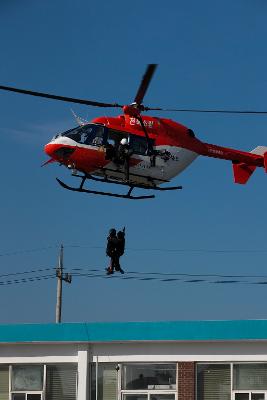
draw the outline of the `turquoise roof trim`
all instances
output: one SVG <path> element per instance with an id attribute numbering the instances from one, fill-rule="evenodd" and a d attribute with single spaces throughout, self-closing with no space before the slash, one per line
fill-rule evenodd
<path id="1" fill-rule="evenodd" d="M 267 340 L 267 320 L 232 320 L 230 321 L 174 321 L 152 322 L 129 322 L 95 323 L 71 323 L 49 324 L 31 324 L 9 325 L 0 325 L 0 343 L 20 343 L 43 342 L 113 342 L 144 341 L 222 341 L 253 340 Z"/>

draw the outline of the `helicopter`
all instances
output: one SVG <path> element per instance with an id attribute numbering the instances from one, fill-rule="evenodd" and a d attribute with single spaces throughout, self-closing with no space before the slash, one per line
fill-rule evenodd
<path id="1" fill-rule="evenodd" d="M 143 100 L 158 64 L 148 64 L 132 104 L 126 105 L 121 105 L 117 103 L 107 103 L 67 97 L 4 86 L 0 86 L 0 89 L 18 93 L 62 101 L 104 108 L 118 108 L 123 110 L 123 114 L 116 117 L 98 117 L 89 122 L 77 118 L 78 126 L 61 133 L 55 135 L 50 142 L 45 145 L 44 151 L 51 158 L 42 165 L 57 162 L 72 171 L 72 176 L 79 178 L 80 182 L 79 187 L 71 187 L 56 177 L 59 184 L 66 189 L 79 192 L 137 200 L 155 198 L 154 194 L 132 195 L 133 189 L 138 188 L 159 191 L 180 190 L 183 186 L 160 186 L 167 184 L 189 166 L 199 155 L 232 161 L 234 183 L 245 184 L 257 167 L 263 167 L 267 173 L 267 146 L 259 146 L 250 152 L 237 150 L 203 142 L 199 139 L 191 129 L 170 119 L 141 115 L 145 111 L 195 111 L 186 110 L 155 108 L 148 107 L 143 105 Z M 104 183 L 122 185 L 128 188 L 127 193 L 117 193 L 105 191 L 98 191 L 85 188 L 85 182 L 89 180 Z"/>

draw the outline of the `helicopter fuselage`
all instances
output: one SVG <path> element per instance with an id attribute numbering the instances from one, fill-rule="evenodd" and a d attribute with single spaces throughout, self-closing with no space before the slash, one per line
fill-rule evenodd
<path id="1" fill-rule="evenodd" d="M 116 180 L 123 180 L 123 166 L 112 159 L 108 159 L 108 147 L 117 148 L 122 138 L 126 138 L 132 153 L 130 160 L 130 182 L 140 184 L 146 184 L 150 186 L 149 180 L 155 184 L 167 182 L 180 173 L 192 163 L 199 154 L 196 152 L 184 147 L 187 141 L 198 141 L 194 137 L 192 131 L 180 124 L 175 123 L 175 134 L 172 138 L 168 120 L 152 117 L 142 117 L 154 150 L 154 157 L 147 154 L 147 142 L 142 129 L 137 119 L 123 115 L 122 116 L 109 118 L 105 117 L 95 119 L 91 122 L 55 136 L 45 147 L 45 151 L 50 157 L 71 169 L 80 171 L 84 173 Z"/>
<path id="2" fill-rule="evenodd" d="M 260 146 L 250 152 L 246 152 L 202 142 L 197 138 L 192 130 L 179 123 L 167 119 L 145 116 L 141 117 L 147 133 L 146 136 L 138 118 L 125 114 L 117 117 L 100 117 L 95 119 L 90 123 L 69 130 L 54 137 L 45 147 L 45 152 L 54 160 L 71 169 L 80 171 L 86 174 L 98 176 L 123 182 L 125 178 L 123 172 L 124 166 L 117 162 L 113 158 L 108 156 L 110 146 L 116 151 L 122 138 L 126 138 L 128 145 L 131 150 L 131 156 L 129 160 L 129 184 L 140 184 L 149 187 L 168 182 L 184 170 L 200 155 L 232 161 L 235 183 L 245 184 L 256 167 L 264 167 L 267 172 L 267 147 Z M 148 154 L 149 147 L 153 149 L 153 154 Z"/>

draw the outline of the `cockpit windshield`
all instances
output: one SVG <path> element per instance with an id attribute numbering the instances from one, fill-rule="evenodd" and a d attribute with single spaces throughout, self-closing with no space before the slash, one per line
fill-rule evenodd
<path id="1" fill-rule="evenodd" d="M 104 134 L 105 130 L 104 126 L 99 125 L 95 124 L 87 124 L 87 125 L 74 128 L 63 133 L 59 136 L 65 136 L 70 138 L 76 142 L 83 144 L 89 145 L 100 146 L 104 143 Z"/>

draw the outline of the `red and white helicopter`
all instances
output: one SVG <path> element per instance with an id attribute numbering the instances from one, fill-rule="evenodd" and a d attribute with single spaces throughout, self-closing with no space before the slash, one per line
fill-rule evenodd
<path id="1" fill-rule="evenodd" d="M 245 184 L 257 167 L 264 167 L 267 173 L 267 147 L 259 146 L 250 152 L 246 152 L 205 143 L 198 139 L 192 130 L 170 119 L 146 116 L 141 116 L 142 112 L 151 110 L 164 111 L 195 111 L 193 110 L 168 110 L 160 108 L 151 108 L 143 105 L 143 100 L 157 65 L 151 63 L 147 68 L 133 103 L 128 105 L 105 103 L 60 96 L 3 86 L 0 89 L 25 94 L 63 101 L 99 107 L 109 107 L 122 108 L 123 114 L 116 117 L 99 117 L 94 119 L 89 123 L 78 120 L 79 126 L 57 135 L 45 146 L 45 153 L 51 157 L 48 162 L 57 162 L 72 170 L 72 175 L 81 178 L 80 187 L 70 187 L 57 178 L 57 180 L 64 188 L 75 191 L 132 199 L 142 199 L 156 197 L 152 195 L 134 196 L 132 192 L 134 188 L 150 189 L 163 191 L 181 189 L 181 186 L 171 187 L 161 187 L 160 185 L 167 183 L 190 165 L 199 155 L 223 159 L 232 161 L 234 179 L 235 183 Z M 123 185 L 129 186 L 127 194 L 121 194 L 84 189 L 84 184 L 86 180 Z M 117 154 L 121 145 L 128 149 L 123 160 Z"/>

